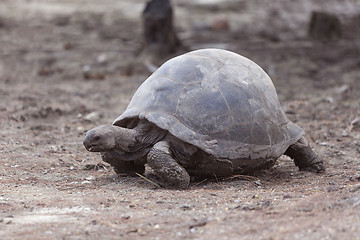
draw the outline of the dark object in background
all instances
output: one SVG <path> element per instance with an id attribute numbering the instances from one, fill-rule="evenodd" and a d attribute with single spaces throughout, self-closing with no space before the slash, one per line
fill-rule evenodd
<path id="1" fill-rule="evenodd" d="M 313 11 L 311 17 L 309 28 L 309 36 L 315 39 L 322 40 L 332 40 L 340 38 L 342 34 L 340 21 L 337 16 L 336 16 L 332 14 L 323 12 Z"/>
<path id="2" fill-rule="evenodd" d="M 176 52 L 176 51 L 181 45 L 181 44 L 174 30 L 173 25 L 173 12 L 171 4 L 169 0 L 150 0 L 146 5 L 142 15 L 143 20 L 144 36 L 144 50 L 149 50 L 149 53 L 157 55 L 157 57 L 162 57 Z"/>

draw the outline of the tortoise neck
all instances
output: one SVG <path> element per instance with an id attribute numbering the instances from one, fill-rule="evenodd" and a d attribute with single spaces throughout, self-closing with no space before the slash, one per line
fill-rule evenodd
<path id="1" fill-rule="evenodd" d="M 115 140 L 116 148 L 119 148 L 125 151 L 130 151 L 131 147 L 135 145 L 136 141 L 136 137 L 137 133 L 136 130 L 132 129 L 125 128 L 113 125 L 112 127 L 113 131 L 115 134 Z"/>

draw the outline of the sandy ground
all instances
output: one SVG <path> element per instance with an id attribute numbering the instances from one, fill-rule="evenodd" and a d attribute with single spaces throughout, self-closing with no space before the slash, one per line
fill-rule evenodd
<path id="1" fill-rule="evenodd" d="M 295 1 L 275 0 L 271 5 L 266 1 L 174 1 L 177 30 L 181 39 L 192 49 L 204 47 L 222 47 L 235 51 L 252 59 L 264 68 L 274 81 L 283 107 L 290 119 L 303 127 L 312 147 L 326 162 L 327 171 L 322 174 L 299 172 L 289 158 L 281 157 L 273 168 L 246 176 L 235 176 L 229 179 L 210 179 L 200 182 L 193 182 L 189 190 L 183 191 L 160 189 L 139 177 L 117 176 L 109 166 L 102 163 L 99 155 L 87 152 L 81 144 L 86 131 L 100 124 L 109 123 L 123 112 L 136 89 L 149 74 L 146 70 L 128 71 L 127 65 L 141 45 L 141 26 L 140 15 L 145 1 L 107 0 L 100 4 L 94 0 L 32 0 L 1 0 L 0 8 L 0 239 L 268 239 L 360 239 L 360 1 Z M 311 11 L 320 9 L 336 13 L 343 24 L 343 38 L 337 41 L 315 42 L 306 37 L 308 21 Z M 228 21 L 229 29 L 217 29 L 217 21 Z"/>

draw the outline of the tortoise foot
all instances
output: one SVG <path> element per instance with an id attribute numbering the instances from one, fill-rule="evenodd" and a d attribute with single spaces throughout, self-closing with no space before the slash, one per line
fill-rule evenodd
<path id="1" fill-rule="evenodd" d="M 288 148 L 285 154 L 294 159 L 295 165 L 298 166 L 301 171 L 306 171 L 320 173 L 325 171 L 325 168 L 323 160 L 317 156 L 317 155 L 310 147 L 307 141 L 303 136 L 302 138 Z"/>
<path id="2" fill-rule="evenodd" d="M 321 173 L 325 171 L 325 167 L 323 162 L 317 162 L 313 164 L 308 166 L 299 167 L 299 170 L 302 171 L 306 171 L 318 173 Z"/>

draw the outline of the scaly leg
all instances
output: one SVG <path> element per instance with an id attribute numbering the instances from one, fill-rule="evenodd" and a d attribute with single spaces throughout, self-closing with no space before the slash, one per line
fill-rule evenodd
<path id="1" fill-rule="evenodd" d="M 307 141 L 303 136 L 302 138 L 292 145 L 286 150 L 285 154 L 293 159 L 294 159 L 295 165 L 298 166 L 301 171 L 308 171 L 320 173 L 325 171 L 323 160 L 319 158 L 316 154 L 310 147 Z"/>
<path id="2" fill-rule="evenodd" d="M 153 170 L 155 174 L 161 181 L 166 187 L 184 189 L 188 188 L 190 181 L 190 177 L 187 171 L 171 156 L 171 152 L 169 144 L 167 141 L 163 141 L 156 143 L 153 147 L 149 152 L 147 156 L 147 162 Z"/>

